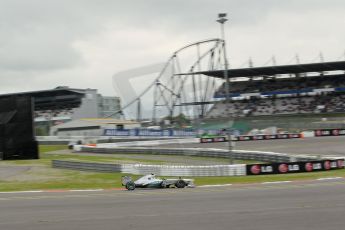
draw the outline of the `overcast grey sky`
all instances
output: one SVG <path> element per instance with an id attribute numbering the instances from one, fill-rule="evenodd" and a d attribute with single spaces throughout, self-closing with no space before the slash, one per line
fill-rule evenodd
<path id="1" fill-rule="evenodd" d="M 334 61 L 345 52 L 345 0 L 339 0 L 136 0 L 0 0 L 0 93 L 49 89 L 61 85 L 79 88 L 97 88 L 104 95 L 113 95 L 112 77 L 115 73 L 132 68 L 165 61 L 174 51 L 187 44 L 204 39 L 219 37 L 219 26 L 215 21 L 219 12 L 228 13 L 229 21 L 226 25 L 226 35 L 228 46 L 228 54 L 231 66 L 238 67 L 251 56 L 256 67 L 262 65 L 274 54 L 279 64 L 287 64 L 297 52 L 302 62 L 314 60 L 322 50 L 326 61 Z"/>

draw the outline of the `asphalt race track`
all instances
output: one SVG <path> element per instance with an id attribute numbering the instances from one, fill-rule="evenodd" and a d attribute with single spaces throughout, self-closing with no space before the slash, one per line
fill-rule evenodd
<path id="1" fill-rule="evenodd" d="M 236 142 L 235 149 L 242 150 L 270 151 L 274 152 L 285 153 L 301 154 L 322 155 L 332 155 L 345 156 L 345 136 L 335 136 L 331 137 L 312 137 L 300 139 L 291 139 L 283 140 L 285 139 L 275 140 L 247 141 L 240 141 Z M 220 143 L 216 143 L 180 144 L 179 146 L 175 145 L 164 145 L 164 147 L 179 147 L 188 148 L 192 147 L 201 148 L 213 148 L 228 149 L 226 141 Z"/>
<path id="2" fill-rule="evenodd" d="M 264 184 L 256 185 L 236 185 L 224 187 L 214 187 L 154 190 L 116 191 L 53 192 L 45 193 L 0 193 L 0 230 L 16 230 L 20 229 L 33 230 L 50 230 L 73 229 L 93 230 L 114 229 L 125 230 L 129 229 L 138 230 L 148 229 L 155 230 L 161 229 L 174 230 L 178 229 L 219 230 L 239 229 L 248 230 L 282 230 L 287 229 L 300 230 L 335 230 L 344 229 L 345 223 L 344 215 L 345 211 L 345 181 L 342 177 L 338 179 L 303 183 Z"/>
<path id="3" fill-rule="evenodd" d="M 58 230 L 65 229 L 101 230 L 116 229 L 123 230 L 164 229 L 171 230 L 182 229 L 213 230 L 286 230 L 335 230 L 344 229 L 345 223 L 345 178 L 323 178 L 313 181 L 221 186 L 217 187 L 203 187 L 180 189 L 137 190 L 133 191 L 118 190 L 102 191 L 62 191 L 14 193 L 8 193 L 0 192 L 0 230 Z M 345 155 L 345 137 L 322 137 L 301 139 L 237 142 L 236 149 L 283 152 L 288 153 L 323 155 Z M 226 143 L 213 143 L 209 144 L 187 144 L 171 147 L 190 147 L 227 148 Z"/>

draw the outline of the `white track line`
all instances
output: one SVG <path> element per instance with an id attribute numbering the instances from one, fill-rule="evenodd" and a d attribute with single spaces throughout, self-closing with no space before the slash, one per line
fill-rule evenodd
<path id="1" fill-rule="evenodd" d="M 215 185 L 206 185 L 198 186 L 196 187 L 201 188 L 216 187 L 221 187 L 230 186 L 233 184 L 217 184 Z"/>
<path id="2" fill-rule="evenodd" d="M 36 193 L 53 192 L 92 192 L 105 191 L 105 189 L 77 189 L 73 190 L 41 190 L 25 191 L 16 191 L 4 192 L 0 192 L 0 194 L 19 194 L 32 193 Z"/>
<path id="3" fill-rule="evenodd" d="M 100 191 L 104 191 L 104 189 L 86 189 L 84 190 L 80 189 L 76 189 L 74 190 L 68 190 L 66 191 L 75 192 L 93 192 Z"/>
<path id="4" fill-rule="evenodd" d="M 0 194 L 12 194 L 27 193 L 41 193 L 45 191 L 42 190 L 36 190 L 32 191 L 19 191 L 5 192 L 0 192 Z"/>
<path id="5" fill-rule="evenodd" d="M 264 182 L 260 184 L 277 184 L 286 183 L 290 183 L 293 181 L 276 181 L 272 182 Z"/>
<path id="6" fill-rule="evenodd" d="M 341 177 L 329 177 L 327 178 L 323 178 L 315 179 L 318 181 L 331 180 L 345 179 Z"/>

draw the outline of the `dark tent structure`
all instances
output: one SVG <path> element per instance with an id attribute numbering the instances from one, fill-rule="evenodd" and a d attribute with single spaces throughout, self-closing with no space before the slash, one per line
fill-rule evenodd
<path id="1" fill-rule="evenodd" d="M 23 159 L 39 159 L 38 143 L 35 139 L 34 130 L 34 110 L 45 110 L 68 109 L 79 107 L 82 99 L 84 95 L 83 90 L 71 89 L 64 87 L 59 87 L 52 90 L 7 94 L 0 95 L 0 160 Z"/>

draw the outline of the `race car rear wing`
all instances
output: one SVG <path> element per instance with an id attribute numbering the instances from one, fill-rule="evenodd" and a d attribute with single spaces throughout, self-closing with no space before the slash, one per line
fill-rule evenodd
<path id="1" fill-rule="evenodd" d="M 128 182 L 132 182 L 132 178 L 129 176 L 122 176 L 122 186 L 125 186 Z"/>

